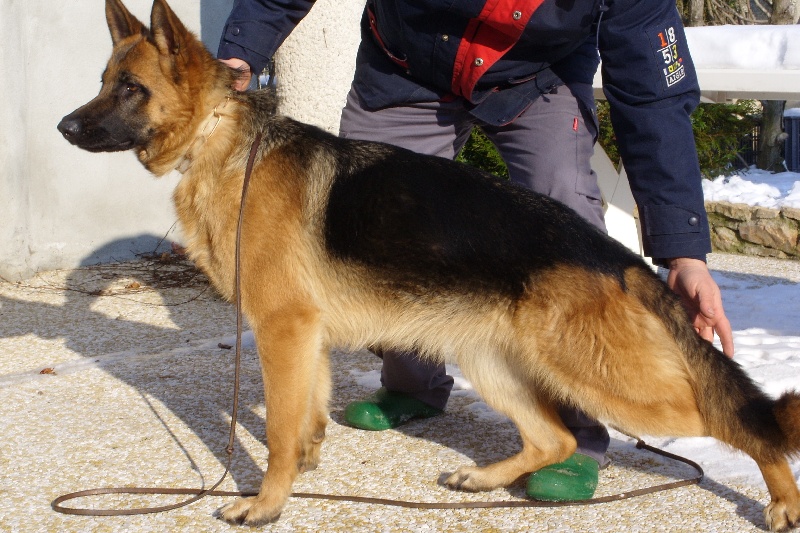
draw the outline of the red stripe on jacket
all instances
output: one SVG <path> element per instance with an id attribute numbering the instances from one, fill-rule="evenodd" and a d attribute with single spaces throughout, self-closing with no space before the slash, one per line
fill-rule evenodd
<path id="1" fill-rule="evenodd" d="M 487 0 L 479 16 L 470 21 L 464 33 L 455 58 L 451 88 L 453 93 L 470 99 L 475 86 L 480 78 L 496 62 L 518 41 L 531 17 L 544 0 L 523 1 L 515 0 Z"/>

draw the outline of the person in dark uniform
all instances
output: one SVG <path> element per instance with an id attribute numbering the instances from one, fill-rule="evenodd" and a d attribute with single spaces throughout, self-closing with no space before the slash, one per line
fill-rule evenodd
<path id="1" fill-rule="evenodd" d="M 703 337 L 712 341 L 716 330 L 726 354 L 733 354 L 732 330 L 723 310 L 720 292 L 704 261 L 711 248 L 697 155 L 689 116 L 699 102 L 699 87 L 679 14 L 673 0 L 600 0 L 580 2 L 553 0 L 369 0 L 364 10 L 355 76 L 341 117 L 340 136 L 390 143 L 425 154 L 454 158 L 477 125 L 494 142 L 507 165 L 511 179 L 565 203 L 596 226 L 604 229 L 601 195 L 590 161 L 599 131 L 591 83 L 602 58 L 603 89 L 610 106 L 612 123 L 639 213 L 645 254 L 669 270 L 668 283 L 683 299 L 694 325 Z M 442 414 L 454 382 L 443 365 L 426 364 L 412 354 L 383 350 L 382 388 L 370 397 L 346 406 L 347 423 L 364 430 L 390 429 L 413 419 Z M 252 73 L 260 73 L 286 37 L 313 6 L 314 0 L 236 0 L 225 26 L 217 57 L 243 73 L 235 89 L 246 90 Z M 610 439 L 603 425 L 566 406 L 560 413 L 579 444 L 575 455 L 565 462 L 533 473 L 528 483 L 528 495 L 543 500 L 591 498 Z"/>

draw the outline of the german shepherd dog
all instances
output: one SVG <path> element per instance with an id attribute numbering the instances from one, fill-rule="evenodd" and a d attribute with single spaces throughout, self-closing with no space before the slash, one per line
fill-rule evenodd
<path id="1" fill-rule="evenodd" d="M 141 163 L 157 177 L 179 168 L 184 174 L 173 195 L 189 254 L 225 298 L 235 300 L 235 239 L 245 168 L 252 142 L 261 134 L 242 225 L 241 304 L 254 333 L 263 374 L 269 461 L 258 496 L 240 499 L 220 509 L 219 517 L 232 524 L 260 525 L 278 519 L 297 474 L 316 467 L 328 420 L 330 347 L 357 349 L 373 345 L 418 351 L 431 360 L 454 360 L 489 405 L 515 421 L 523 443 L 520 453 L 489 466 L 462 466 L 445 481 L 449 487 L 482 492 L 508 485 L 524 475 L 570 457 L 577 444 L 557 414 L 557 405 L 568 404 L 632 434 L 714 437 L 756 460 L 772 496 L 764 512 L 768 526 L 777 532 L 800 524 L 800 495 L 787 459 L 800 453 L 800 393 L 789 391 L 776 400 L 763 393 L 738 365 L 696 334 L 678 298 L 640 258 L 596 229 L 563 205 L 461 164 L 377 143 L 346 140 L 277 114 L 276 96 L 268 90 L 234 94 L 230 89 L 236 73 L 214 58 L 162 0 L 154 0 L 149 30 L 117 0 L 106 0 L 106 16 L 114 46 L 99 95 L 60 121 L 59 129 L 69 142 L 92 152 L 134 150 Z"/>

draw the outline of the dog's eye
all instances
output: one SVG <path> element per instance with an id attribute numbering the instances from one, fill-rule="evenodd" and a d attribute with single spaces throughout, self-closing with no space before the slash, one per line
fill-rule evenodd
<path id="1" fill-rule="evenodd" d="M 118 97 L 126 100 L 137 101 L 148 96 L 149 94 L 146 88 L 141 85 L 134 82 L 121 80 L 116 87 Z"/>

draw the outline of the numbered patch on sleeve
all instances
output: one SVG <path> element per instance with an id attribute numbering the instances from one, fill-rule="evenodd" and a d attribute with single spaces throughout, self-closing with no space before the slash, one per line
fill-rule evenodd
<path id="1" fill-rule="evenodd" d="M 686 78 L 687 72 L 684 55 L 686 54 L 684 33 L 677 26 L 667 26 L 663 27 L 651 27 L 648 31 L 648 36 L 654 51 L 654 59 L 660 68 L 666 90 L 679 83 Z"/>

